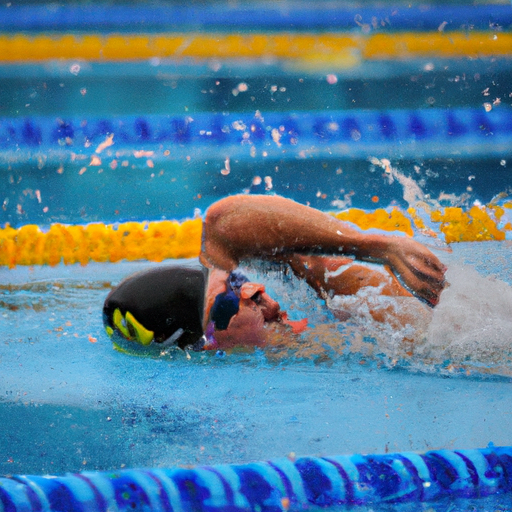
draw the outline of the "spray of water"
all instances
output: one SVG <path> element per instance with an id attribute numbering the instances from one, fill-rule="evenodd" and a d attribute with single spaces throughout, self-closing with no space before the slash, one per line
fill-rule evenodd
<path id="1" fill-rule="evenodd" d="M 322 319 L 318 314 L 318 299 L 297 280 L 287 277 L 286 287 L 282 287 L 282 279 L 270 279 L 277 294 L 285 302 L 284 307 L 295 308 L 298 303 L 305 316 L 311 316 L 310 329 L 299 337 L 283 336 L 283 332 L 276 332 L 269 344 L 269 353 L 280 356 L 287 354 L 294 358 L 309 359 L 323 363 L 349 357 L 364 364 L 368 360 L 391 367 L 402 366 L 428 372 L 470 373 L 512 375 L 512 288 L 504 281 L 492 276 L 484 276 L 454 254 L 450 259 L 446 276 L 448 284 L 436 308 L 431 309 L 415 298 L 393 298 L 381 296 L 376 288 L 363 289 L 354 296 L 339 296 L 328 299 L 326 305 L 331 315 Z M 441 205 L 437 200 L 427 197 L 414 179 L 406 176 L 384 159 L 380 160 L 370 159 L 372 165 L 379 165 L 384 169 L 389 179 L 398 181 L 403 186 L 403 198 L 411 207 L 420 208 L 427 212 Z M 509 248 L 495 241 L 492 253 L 498 255 Z M 457 204 L 465 198 L 453 196 L 451 203 Z"/>

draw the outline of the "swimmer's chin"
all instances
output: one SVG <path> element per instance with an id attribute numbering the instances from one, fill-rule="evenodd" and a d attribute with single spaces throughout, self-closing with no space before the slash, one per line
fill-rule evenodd
<path id="1" fill-rule="evenodd" d="M 269 341 L 277 336 L 282 341 L 286 341 L 286 339 L 301 333 L 307 328 L 307 319 L 296 321 L 292 321 L 288 320 L 286 312 L 281 312 L 272 319 L 264 322 L 258 322 L 253 325 L 246 325 L 238 327 L 235 325 L 231 325 L 225 330 L 215 332 L 216 349 L 225 350 L 253 350 L 257 348 L 265 348 L 269 343 Z"/>
<path id="2" fill-rule="evenodd" d="M 251 315 L 250 312 L 242 310 L 239 314 L 234 316 L 231 320 L 226 330 L 216 330 L 214 334 L 218 349 L 227 350 L 237 347 L 260 347 L 265 345 L 266 341 L 266 335 L 265 322 L 262 316 Z"/>

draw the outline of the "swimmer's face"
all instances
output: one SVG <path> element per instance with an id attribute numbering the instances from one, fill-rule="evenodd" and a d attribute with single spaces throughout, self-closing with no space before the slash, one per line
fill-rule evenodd
<path id="1" fill-rule="evenodd" d="M 267 337 L 266 324 L 279 320 L 280 316 L 280 305 L 267 294 L 263 285 L 255 283 L 244 283 L 240 288 L 240 300 L 238 313 L 231 318 L 228 328 L 224 330 L 216 331 L 215 336 L 219 348 L 227 349 L 239 346 L 251 347 L 264 345 Z"/>

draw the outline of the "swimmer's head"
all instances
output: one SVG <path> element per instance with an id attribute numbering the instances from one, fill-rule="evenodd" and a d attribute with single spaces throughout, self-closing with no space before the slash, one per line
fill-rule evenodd
<path id="1" fill-rule="evenodd" d="M 197 345 L 203 334 L 202 321 L 204 302 L 204 291 L 206 283 L 206 275 L 204 270 L 182 266 L 161 266 L 156 268 L 138 273 L 127 278 L 109 293 L 104 303 L 103 317 L 106 330 L 110 337 L 116 332 L 126 339 L 145 346 L 154 342 L 158 343 L 169 342 L 183 348 L 190 345 Z"/>
<path id="2" fill-rule="evenodd" d="M 204 301 L 207 278 L 206 271 L 189 267 L 169 266 L 160 266 L 153 269 L 130 276 L 113 289 L 106 298 L 103 310 L 103 317 L 106 331 L 111 337 L 117 333 L 119 343 L 123 343 L 123 347 L 131 346 L 135 349 L 142 347 L 175 345 L 181 348 L 190 347 L 198 351 L 209 346 L 204 345 L 203 328 Z M 279 321 L 281 316 L 279 304 L 267 294 L 264 285 L 250 282 L 239 270 L 228 275 L 225 291 L 216 297 L 209 316 L 210 322 L 219 340 L 228 337 L 231 345 L 225 346 L 248 345 L 260 345 L 264 340 L 266 323 Z"/>

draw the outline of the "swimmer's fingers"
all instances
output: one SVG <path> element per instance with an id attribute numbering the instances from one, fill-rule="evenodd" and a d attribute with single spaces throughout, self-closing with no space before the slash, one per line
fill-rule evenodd
<path id="1" fill-rule="evenodd" d="M 433 306 L 437 305 L 439 301 L 441 293 L 444 287 L 444 280 L 442 281 L 427 279 L 423 277 L 419 277 L 412 272 L 410 278 L 405 280 L 402 274 L 401 276 L 408 288 L 412 290 L 414 294 L 428 303 Z"/>
<path id="2" fill-rule="evenodd" d="M 388 255 L 388 261 L 391 267 L 400 279 L 412 292 L 432 305 L 436 305 L 439 301 L 439 297 L 445 285 L 445 279 L 444 275 L 446 268 L 433 253 L 420 244 L 410 239 L 399 238 L 394 239 Z"/>
<path id="3" fill-rule="evenodd" d="M 418 297 L 424 300 L 432 306 L 436 305 L 439 301 L 440 295 L 444 287 L 444 278 L 433 277 L 422 272 L 415 268 L 412 270 L 406 266 L 398 264 L 394 266 L 393 270 L 403 285 Z"/>
<path id="4" fill-rule="evenodd" d="M 419 279 L 428 282 L 432 286 L 442 291 L 445 281 L 445 275 L 446 267 L 440 263 L 440 262 L 431 252 L 430 255 L 415 256 L 410 256 L 406 261 L 406 263 L 413 274 Z"/>

